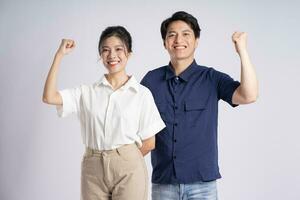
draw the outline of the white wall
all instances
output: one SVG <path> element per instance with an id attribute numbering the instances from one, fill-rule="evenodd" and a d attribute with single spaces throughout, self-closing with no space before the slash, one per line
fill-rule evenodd
<path id="1" fill-rule="evenodd" d="M 293 200 L 300 199 L 299 184 L 300 180 L 299 171 L 300 167 L 299 120 L 296 115 L 299 111 L 299 79 L 300 67 L 299 56 L 300 32 L 299 23 L 300 15 L 298 11 L 300 3 L 296 1 L 274 3 L 274 1 L 211 1 L 207 0 L 195 1 L 190 0 L 161 2 L 157 0 L 147 1 L 87 1 L 68 1 L 0 0 L 0 111 L 1 115 L 0 126 L 0 200 L 52 200 L 79 199 L 80 187 L 80 163 L 84 148 L 81 142 L 79 124 L 75 116 L 63 119 L 57 117 L 54 107 L 43 104 L 41 100 L 44 82 L 54 54 L 62 38 L 72 38 L 78 43 L 75 51 L 63 59 L 59 77 L 59 89 L 71 87 L 84 83 L 93 83 L 105 72 L 97 54 L 97 45 L 100 33 L 108 25 L 124 25 L 132 33 L 134 54 L 128 65 L 128 73 L 133 74 L 140 80 L 148 70 L 166 64 L 169 60 L 168 55 L 163 48 L 159 30 L 161 21 L 168 17 L 175 11 L 184 10 L 191 13 L 198 18 L 202 30 L 200 43 L 196 56 L 198 63 L 214 67 L 239 79 L 240 68 L 239 60 L 231 42 L 231 34 L 236 30 L 246 31 L 249 35 L 249 52 L 257 71 L 260 82 L 260 96 L 257 103 L 233 109 L 224 103 L 220 102 L 219 127 L 219 146 L 221 171 L 223 178 L 218 181 L 219 199 L 242 200 L 263 200 L 267 199 L 278 200 Z M 150 172 L 151 166 L 147 156 L 147 162 Z"/>

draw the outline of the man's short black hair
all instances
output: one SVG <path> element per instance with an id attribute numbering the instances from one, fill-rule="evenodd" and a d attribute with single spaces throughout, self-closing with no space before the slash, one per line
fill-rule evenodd
<path id="1" fill-rule="evenodd" d="M 132 51 L 132 39 L 130 33 L 122 26 L 109 26 L 102 32 L 99 40 L 98 49 L 99 54 L 101 55 L 101 48 L 103 44 L 104 41 L 108 38 L 112 36 L 118 37 L 124 44 L 126 46 L 128 53 L 131 53 Z"/>
<path id="2" fill-rule="evenodd" d="M 161 34 L 163 41 L 166 39 L 167 30 L 169 25 L 173 22 L 178 20 L 183 21 L 189 25 L 193 31 L 195 36 L 195 38 L 199 38 L 201 29 L 200 28 L 197 20 L 195 17 L 188 13 L 183 11 L 179 11 L 175 13 L 170 17 L 164 20 L 161 25 Z"/>

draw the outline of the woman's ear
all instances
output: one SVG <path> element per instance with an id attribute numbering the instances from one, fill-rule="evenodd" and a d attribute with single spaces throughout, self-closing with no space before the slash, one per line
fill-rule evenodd
<path id="1" fill-rule="evenodd" d="M 130 58 L 132 56 L 132 52 L 128 52 L 127 54 L 127 58 Z"/>

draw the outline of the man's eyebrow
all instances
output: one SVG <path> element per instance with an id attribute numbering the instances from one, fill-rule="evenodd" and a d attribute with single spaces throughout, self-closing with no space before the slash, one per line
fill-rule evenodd
<path id="1" fill-rule="evenodd" d="M 180 31 L 182 32 L 192 32 L 192 30 L 186 29 L 184 30 Z M 176 31 L 172 30 L 171 30 L 166 33 L 176 33 Z"/>
<path id="2" fill-rule="evenodd" d="M 172 30 L 168 30 L 170 31 L 167 31 L 167 33 L 176 33 L 176 32 Z"/>

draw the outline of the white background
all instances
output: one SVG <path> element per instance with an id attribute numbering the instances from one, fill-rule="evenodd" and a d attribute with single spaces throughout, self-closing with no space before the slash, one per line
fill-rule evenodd
<path id="1" fill-rule="evenodd" d="M 133 36 L 133 55 L 127 67 L 128 74 L 134 74 L 139 81 L 147 71 L 168 63 L 169 57 L 163 47 L 160 35 L 160 23 L 175 11 L 184 10 L 194 15 L 198 20 L 202 30 L 199 46 L 195 56 L 199 64 L 210 66 L 227 73 L 239 81 L 240 63 L 231 41 L 231 35 L 235 30 L 246 31 L 249 37 L 249 52 L 258 74 L 260 86 L 260 98 L 255 104 L 233 108 L 220 101 L 219 126 L 219 158 L 222 177 L 218 182 L 219 198 L 229 200 L 300 200 L 300 170 L 299 119 L 299 63 L 300 27 L 299 1 L 278 2 L 272 1 L 204 1 L 200 0 L 168 1 L 95 1 L 68 1 L 0 0 L 0 111 L 1 115 L 0 126 L 0 200 L 57 200 L 80 199 L 80 164 L 84 148 L 81 142 L 79 123 L 75 116 L 62 119 L 58 118 L 54 107 L 42 103 L 43 85 L 54 55 L 62 38 L 70 38 L 76 40 L 77 46 L 74 52 L 64 58 L 60 69 L 58 83 L 59 89 L 74 87 L 82 83 L 92 83 L 98 80 L 105 71 L 98 56 L 97 49 L 98 41 L 101 31 L 109 25 L 124 25 Z M 150 156 L 146 157 L 149 173 L 151 173 Z"/>

